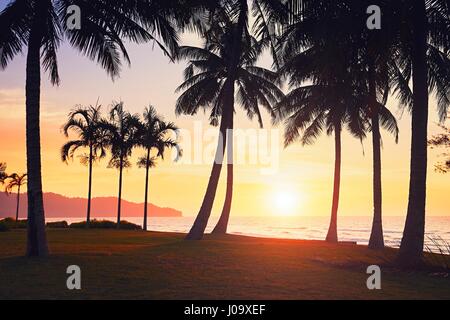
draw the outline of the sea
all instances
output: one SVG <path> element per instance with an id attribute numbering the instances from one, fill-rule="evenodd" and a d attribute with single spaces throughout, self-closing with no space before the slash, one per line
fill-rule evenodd
<path id="1" fill-rule="evenodd" d="M 329 217 L 315 216 L 260 216 L 256 217 L 231 216 L 228 231 L 232 234 L 259 237 L 320 240 L 325 239 L 329 223 Z M 436 252 L 443 249 L 446 254 L 450 254 L 450 216 L 429 216 L 426 220 L 425 250 Z M 348 216 L 340 216 L 338 220 L 338 236 L 340 241 L 351 241 L 363 245 L 367 244 L 370 236 L 372 218 L 367 216 L 352 217 Z M 191 216 L 183 217 L 148 217 L 148 230 L 156 231 L 187 233 L 194 222 L 195 217 Z M 383 223 L 385 245 L 391 247 L 399 247 L 401 240 L 405 221 L 405 217 L 384 216 Z M 82 221 L 82 218 L 53 218 L 46 221 L 56 221 L 65 220 L 69 223 Z M 142 225 L 142 217 L 126 217 L 125 220 Z M 217 217 L 211 217 L 206 232 L 211 231 L 217 221 Z M 100 218 L 115 221 L 116 217 Z"/>

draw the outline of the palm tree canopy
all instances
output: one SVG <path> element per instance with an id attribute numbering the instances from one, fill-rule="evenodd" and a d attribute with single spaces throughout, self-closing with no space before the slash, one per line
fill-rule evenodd
<path id="1" fill-rule="evenodd" d="M 280 81 L 276 73 L 255 65 L 264 47 L 245 30 L 241 37 L 241 47 L 239 59 L 236 65 L 233 65 L 233 48 L 236 44 L 234 40 L 234 30 L 238 26 L 230 21 L 221 25 L 215 25 L 213 30 L 208 34 L 207 40 L 203 48 L 187 46 L 181 47 L 178 57 L 190 61 L 184 72 L 185 81 L 177 88 L 177 92 L 182 91 L 176 105 L 176 113 L 194 115 L 201 107 L 205 110 L 210 109 L 210 119 L 213 124 L 217 124 L 217 119 L 221 116 L 227 98 L 225 93 L 226 81 L 232 81 L 237 87 L 236 98 L 251 120 L 256 115 L 261 126 L 263 125 L 260 106 L 264 107 L 273 117 L 273 107 L 284 94 L 279 88 Z"/>
<path id="2" fill-rule="evenodd" d="M 102 158 L 106 156 L 107 138 L 105 129 L 100 125 L 101 121 L 101 106 L 90 106 L 88 107 L 79 107 L 69 113 L 68 120 L 63 126 L 62 131 L 65 136 L 69 138 L 69 132 L 72 131 L 77 134 L 79 139 L 69 141 L 61 148 L 61 155 L 62 161 L 66 162 L 74 157 L 75 152 L 81 147 L 88 148 L 92 148 L 92 157 L 94 161 Z M 90 155 L 88 154 L 84 154 L 80 156 L 82 164 L 88 164 Z"/>
<path id="3" fill-rule="evenodd" d="M 157 157 L 150 157 L 147 162 L 147 158 L 144 156 L 140 157 L 139 158 L 137 164 L 139 168 L 152 168 L 156 167 L 157 163 Z"/>
<path id="4" fill-rule="evenodd" d="M 157 157 L 164 158 L 164 153 L 167 148 L 177 148 L 180 152 L 178 142 L 166 136 L 172 131 L 175 132 L 179 129 L 173 122 L 166 122 L 157 114 L 156 110 L 152 105 L 145 108 L 142 121 L 140 121 L 137 134 L 137 146 L 150 150 L 154 149 L 157 150 Z"/>
<path id="5" fill-rule="evenodd" d="M 108 73 L 113 78 L 118 76 L 121 66 L 121 58 L 130 63 L 129 56 L 123 40 L 139 43 L 154 41 L 168 55 L 176 54 L 178 39 L 174 24 L 185 22 L 173 1 L 141 0 L 126 0 L 116 1 L 94 0 L 15 0 L 10 2 L 0 14 L 0 66 L 3 70 L 17 54 L 21 53 L 24 47 L 28 45 L 32 31 L 38 32 L 41 39 L 41 53 L 44 70 L 48 72 L 52 83 L 56 85 L 60 82 L 57 59 L 57 51 L 63 39 L 67 38 L 68 42 L 92 60 L 97 61 Z M 67 22 L 72 13 L 68 8 L 73 5 L 79 6 L 81 14 L 81 29 L 71 29 Z M 191 11 L 186 10 L 185 16 Z"/>
<path id="6" fill-rule="evenodd" d="M 351 133 L 361 139 L 365 137 L 365 131 L 371 130 L 369 118 L 372 111 L 368 107 L 370 99 L 368 74 L 373 74 L 375 79 L 378 111 L 381 125 L 398 139 L 398 126 L 395 118 L 385 106 L 389 90 L 399 88 L 388 76 L 395 75 L 402 80 L 404 75 L 395 63 L 394 54 L 396 49 L 393 45 L 394 40 L 386 35 L 391 30 L 386 27 L 376 33 L 369 31 L 366 25 L 366 2 L 344 1 L 318 1 L 313 4 L 309 1 L 303 1 L 303 5 L 291 25 L 287 26 L 278 46 L 279 55 L 283 63 L 279 74 L 284 78 L 288 78 L 288 83 L 292 90 L 277 107 L 278 115 L 286 121 L 285 144 L 291 143 L 303 133 L 301 140 L 303 144 L 310 144 L 325 129 L 328 134 L 332 132 L 334 125 L 347 123 Z M 369 66 L 373 62 L 376 69 L 372 73 Z"/>
<path id="7" fill-rule="evenodd" d="M 107 144 L 110 149 L 112 158 L 108 166 L 115 168 L 120 168 L 120 164 L 122 161 L 123 167 L 129 167 L 131 164 L 128 159 L 137 143 L 139 138 L 138 133 L 140 123 L 138 115 L 132 114 L 125 110 L 123 101 L 122 102 L 114 103 L 109 113 L 109 121 L 105 120 L 100 121 L 100 125 L 106 133 L 106 138 Z"/>
<path id="8" fill-rule="evenodd" d="M 13 189 L 18 188 L 19 188 L 27 183 L 27 174 L 20 174 L 14 173 L 10 175 L 6 178 L 7 182 L 5 188 L 5 192 L 8 194 L 12 193 Z"/>

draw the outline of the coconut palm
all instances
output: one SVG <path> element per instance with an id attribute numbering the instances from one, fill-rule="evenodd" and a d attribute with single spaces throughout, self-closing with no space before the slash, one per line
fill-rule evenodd
<path id="1" fill-rule="evenodd" d="M 424 2 L 411 0 L 391 1 L 352 1 L 348 0 L 332 1 L 327 0 L 319 1 L 293 1 L 302 3 L 300 16 L 306 23 L 301 24 L 303 28 L 297 28 L 297 40 L 285 45 L 293 50 L 307 41 L 308 26 L 313 28 L 313 36 L 323 38 L 324 34 L 332 33 L 343 42 L 350 41 L 347 48 L 352 49 L 355 45 L 355 32 L 367 34 L 365 10 L 368 4 L 378 4 L 382 9 L 382 29 L 368 33 L 385 35 L 372 42 L 379 52 L 372 59 L 377 65 L 371 70 L 375 70 L 385 63 L 389 68 L 389 89 L 396 93 L 402 105 L 408 105 L 412 111 L 413 132 L 412 134 L 410 191 L 407 222 L 405 227 L 404 244 L 400 252 L 400 260 L 402 264 L 411 266 L 419 262 L 423 251 L 426 179 L 426 135 L 428 107 L 428 92 L 436 92 L 441 119 L 449 103 L 448 59 L 449 45 L 448 1 L 440 0 Z M 358 16 L 347 19 L 341 15 L 358 6 Z M 383 50 L 392 57 L 389 62 L 376 58 Z M 411 75 L 414 75 L 413 90 L 408 86 Z M 323 28 L 317 26 L 317 20 L 322 21 Z M 377 141 L 377 133 L 373 131 L 374 141 Z M 376 205 L 381 208 L 381 199 Z M 374 188 L 376 180 L 381 180 L 374 176 Z M 356 42 L 361 38 L 357 34 Z M 418 106 L 415 111 L 413 103 Z"/>
<path id="2" fill-rule="evenodd" d="M 10 175 L 6 178 L 7 184 L 6 182 L 5 191 L 7 195 L 11 194 L 14 189 L 17 188 L 17 193 L 16 212 L 16 220 L 17 222 L 19 218 L 20 200 L 20 195 L 21 187 L 27 183 L 27 174 L 20 174 L 14 173 Z"/>
<path id="3" fill-rule="evenodd" d="M 106 142 L 111 152 L 111 158 L 108 164 L 108 168 L 114 168 L 119 170 L 119 183 L 118 194 L 117 217 L 117 228 L 120 228 L 121 210 L 122 187 L 123 173 L 123 169 L 131 167 L 130 157 L 134 148 L 138 141 L 138 137 L 139 119 L 138 115 L 133 115 L 124 109 L 123 101 L 118 103 L 114 103 L 109 113 L 109 121 L 101 121 L 100 125 L 106 132 Z"/>
<path id="4" fill-rule="evenodd" d="M 26 115 L 28 191 L 28 231 L 27 256 L 46 256 L 48 252 L 46 236 L 42 188 L 40 146 L 40 96 L 41 68 L 49 74 L 51 83 L 57 86 L 60 82 L 57 59 L 57 51 L 63 38 L 68 38 L 68 42 L 92 60 L 96 60 L 108 73 L 111 77 L 118 77 L 121 65 L 121 58 L 130 63 L 129 57 L 123 39 L 138 43 L 157 40 L 158 36 L 167 46 L 167 52 L 176 47 L 176 33 L 169 17 L 170 12 L 162 5 L 156 5 L 161 1 L 137 1 L 133 0 L 109 1 L 95 0 L 91 1 L 81 0 L 15 0 L 10 2 L 0 15 L 0 66 L 3 70 L 14 57 L 27 48 L 26 77 Z M 73 4 L 80 9 L 80 29 L 67 22 L 73 19 Z"/>
<path id="5" fill-rule="evenodd" d="M 287 146 L 298 140 L 304 145 L 312 144 L 324 130 L 329 135 L 334 134 L 335 161 L 334 166 L 334 178 L 332 203 L 330 224 L 326 238 L 329 242 L 338 242 L 337 227 L 337 220 L 339 201 L 341 169 L 341 137 L 344 126 L 347 126 L 350 132 L 360 139 L 363 139 L 367 130 L 367 124 L 361 100 L 356 98 L 351 95 L 351 87 L 343 83 L 324 83 L 320 83 L 300 86 L 295 88 L 282 99 L 278 105 L 277 110 L 280 119 L 284 119 L 285 127 L 285 145 Z M 282 69 L 283 73 L 285 70 L 286 65 Z"/>
<path id="6" fill-rule="evenodd" d="M 101 106 L 90 106 L 88 107 L 79 107 L 69 113 L 67 122 L 63 126 L 63 132 L 66 137 L 69 137 L 69 132 L 72 131 L 78 135 L 78 139 L 69 141 L 64 144 L 61 149 L 61 157 L 62 161 L 67 163 L 69 159 L 73 159 L 76 152 L 81 148 L 88 148 L 88 154 L 84 153 L 79 156 L 82 164 L 88 166 L 88 197 L 86 219 L 86 227 L 90 226 L 92 186 L 92 174 L 94 162 L 106 157 L 106 131 L 99 125 L 101 120 Z"/>
<path id="7" fill-rule="evenodd" d="M 411 105 L 412 125 L 410 175 L 409 194 L 407 216 L 398 259 L 400 265 L 407 267 L 414 267 L 421 263 L 423 253 L 425 222 L 426 184 L 427 174 L 427 137 L 428 115 L 428 93 L 432 91 L 436 92 L 441 121 L 445 118 L 450 101 L 450 60 L 449 56 L 450 48 L 450 25 L 449 21 L 450 11 L 450 6 L 447 0 L 426 1 L 422 0 L 408 0 L 405 4 L 409 10 L 410 33 L 405 42 L 411 53 L 411 63 L 407 67 L 411 70 L 413 83 Z"/>
<path id="8" fill-rule="evenodd" d="M 157 114 L 156 109 L 152 106 L 150 106 L 145 109 L 143 116 L 143 120 L 140 122 L 137 134 L 137 141 L 136 145 L 145 149 L 146 152 L 145 156 L 140 157 L 137 164 L 141 168 L 146 168 L 145 182 L 144 213 L 143 230 L 147 230 L 148 197 L 149 177 L 149 169 L 155 167 L 157 158 L 164 158 L 164 154 L 167 148 L 176 148 L 180 150 L 177 142 L 167 137 L 170 132 L 178 130 L 174 123 L 169 122 L 169 123 L 163 121 L 161 117 Z M 151 155 L 152 150 L 158 151 L 155 157 Z"/>
<path id="9" fill-rule="evenodd" d="M 201 109 L 210 109 L 211 124 L 217 125 L 220 117 L 219 133 L 219 141 L 216 151 L 216 155 L 206 192 L 200 209 L 196 219 L 186 239 L 201 239 L 211 213 L 221 169 L 226 145 L 228 159 L 232 159 L 232 145 L 231 141 L 236 98 L 251 119 L 255 116 L 262 127 L 261 105 L 271 114 L 273 105 L 284 95 L 277 86 L 279 80 L 274 72 L 255 66 L 256 62 L 262 50 L 261 43 L 249 34 L 246 28 L 241 29 L 243 16 L 239 15 L 238 21 L 223 19 L 211 28 L 204 47 L 180 47 L 179 58 L 189 60 L 189 64 L 185 71 L 185 81 L 178 87 L 177 91 L 184 91 L 177 100 L 176 113 L 194 115 Z M 231 203 L 232 187 L 232 161 L 228 161 L 227 194 L 223 210 L 216 231 L 226 232 Z M 241 7 L 247 5 L 240 2 Z"/>
<path id="10" fill-rule="evenodd" d="M 375 220 L 380 228 L 382 238 L 381 218 L 381 163 L 379 158 L 380 138 L 379 134 L 380 120 L 383 127 L 397 135 L 398 131 L 395 119 L 386 107 L 385 94 L 382 103 L 378 103 L 378 93 L 381 87 L 387 93 L 385 68 L 374 73 L 367 68 L 367 32 L 354 27 L 357 22 L 366 20 L 364 3 L 345 1 L 322 1 L 316 2 L 302 1 L 293 5 L 292 19 L 281 37 L 279 46 L 280 56 L 284 63 L 280 71 L 280 75 L 288 77 L 292 91 L 280 104 L 278 108 L 282 118 L 286 118 L 286 143 L 290 144 L 299 137 L 303 144 L 309 144 L 325 129 L 329 134 L 335 132 L 335 148 L 336 152 L 332 215 L 327 240 L 337 241 L 337 212 L 338 208 L 341 154 L 341 141 L 340 134 L 343 124 L 348 123 L 350 131 L 359 138 L 365 137 L 364 131 L 372 131 L 374 154 L 374 207 L 378 213 Z M 371 79 L 376 81 L 375 86 Z"/>

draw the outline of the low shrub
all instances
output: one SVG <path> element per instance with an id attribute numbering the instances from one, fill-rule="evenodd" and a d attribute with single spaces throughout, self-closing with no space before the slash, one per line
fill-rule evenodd
<path id="1" fill-rule="evenodd" d="M 5 232 L 10 230 L 10 228 L 5 224 L 0 222 L 0 232 Z"/>
<path id="2" fill-rule="evenodd" d="M 0 221 L 0 225 L 4 226 L 1 228 L 14 229 L 26 229 L 27 227 L 27 220 L 19 220 L 17 221 L 13 218 L 8 217 L 1 220 Z"/>
<path id="3" fill-rule="evenodd" d="M 121 229 L 130 230 L 141 230 L 142 228 L 141 226 L 124 220 L 122 222 L 121 220 L 120 227 Z"/>
<path id="4" fill-rule="evenodd" d="M 90 221 L 90 223 L 89 227 L 95 229 L 114 229 L 117 227 L 117 223 L 111 221 L 105 220 L 95 220 L 95 219 Z M 127 221 L 121 221 L 120 226 L 121 229 L 128 230 L 140 230 L 141 226 L 132 223 Z M 69 228 L 86 228 L 86 221 L 82 221 L 84 222 L 78 222 L 70 224 Z"/>
<path id="5" fill-rule="evenodd" d="M 68 228 L 69 226 L 67 222 L 68 221 L 56 221 L 54 222 L 47 222 L 46 225 L 47 227 L 52 228 Z"/>

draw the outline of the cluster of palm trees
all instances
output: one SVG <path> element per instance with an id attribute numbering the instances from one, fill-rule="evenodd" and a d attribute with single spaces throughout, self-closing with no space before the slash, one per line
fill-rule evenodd
<path id="1" fill-rule="evenodd" d="M 10 195 L 13 191 L 13 190 L 17 188 L 16 205 L 16 211 L 15 220 L 17 221 L 19 220 L 20 198 L 21 191 L 21 187 L 27 184 L 27 174 L 25 173 L 20 174 L 18 173 L 7 174 L 6 171 L 7 166 L 6 163 L 0 162 L 0 184 L 5 184 L 5 194 Z"/>
<path id="2" fill-rule="evenodd" d="M 345 127 L 358 139 L 364 139 L 369 132 L 373 137 L 373 165 L 374 216 L 370 247 L 383 248 L 381 174 L 381 127 L 398 136 L 398 130 L 395 119 L 386 107 L 388 98 L 394 96 L 412 112 L 411 170 L 407 218 L 398 261 L 406 267 L 420 264 L 423 249 L 425 217 L 427 150 L 428 94 L 434 92 L 437 98 L 440 116 L 443 121 L 450 101 L 450 6 L 447 0 L 378 0 L 374 1 L 358 0 L 125 0 L 118 1 L 87 0 L 14 0 L 0 14 L 0 65 L 5 68 L 11 59 L 27 47 L 26 92 L 28 196 L 28 238 L 27 255 L 47 255 L 42 197 L 39 122 L 41 65 L 49 74 L 52 83 L 59 84 L 56 53 L 64 34 L 70 44 L 101 65 L 113 78 L 119 75 L 122 60 L 130 62 L 124 41 L 141 43 L 154 41 L 172 59 L 185 59 L 189 62 L 184 74 L 185 80 L 178 89 L 182 93 L 177 101 L 176 113 L 194 115 L 201 109 L 209 109 L 211 124 L 218 125 L 222 138 L 218 146 L 207 189 L 196 219 L 186 239 L 201 239 L 211 214 L 224 157 L 227 152 L 227 188 L 222 214 L 214 232 L 226 232 L 231 207 L 233 186 L 233 146 L 231 137 L 236 104 L 240 104 L 250 118 L 256 117 L 262 127 L 261 107 L 268 111 L 274 121 L 284 122 L 286 145 L 298 140 L 309 145 L 323 131 L 335 137 L 335 174 L 330 226 L 326 240 L 337 241 L 337 219 L 341 164 L 341 134 Z M 119 168 L 119 190 L 122 179 L 122 171 L 135 144 L 131 142 L 135 130 L 134 121 L 120 104 L 111 110 L 109 122 L 110 142 L 90 147 L 91 155 L 84 161 L 91 162 L 102 156 L 104 146 L 108 145 L 112 155 L 110 166 Z M 178 47 L 178 35 L 186 30 L 196 32 L 205 40 L 201 47 Z M 366 8 L 371 5 L 379 5 L 382 13 L 381 30 L 368 30 Z M 69 30 L 65 25 L 69 5 L 78 5 L 81 10 L 81 29 Z M 255 65 L 267 49 L 273 56 L 273 69 L 269 70 Z M 290 91 L 285 95 L 280 86 L 286 81 Z M 148 155 L 143 163 L 149 168 L 150 159 Z M 118 219 L 120 219 L 120 195 L 119 191 Z M 114 141 L 123 141 L 119 147 Z"/>
<path id="3" fill-rule="evenodd" d="M 232 159 L 233 145 L 228 132 L 232 131 L 236 98 L 251 119 L 255 114 L 262 126 L 261 115 L 258 106 L 266 108 L 276 122 L 285 122 L 285 145 L 299 140 L 304 144 L 310 144 L 324 131 L 335 136 L 335 173 L 330 225 L 326 241 L 337 242 L 337 217 L 339 200 L 341 161 L 341 135 L 345 126 L 357 139 L 364 139 L 369 132 L 372 137 L 373 159 L 373 225 L 368 247 L 376 249 L 384 247 L 382 223 L 381 150 L 381 127 L 398 138 L 398 126 L 395 118 L 386 106 L 389 96 L 397 97 L 401 105 L 410 108 L 412 115 L 411 169 L 410 192 L 406 224 L 398 261 L 402 266 L 412 266 L 420 263 L 423 250 L 425 215 L 427 154 L 428 92 L 435 93 L 438 102 L 439 114 L 443 122 L 450 100 L 450 4 L 445 1 L 355 1 L 351 0 L 333 1 L 271 1 L 255 0 L 251 1 L 226 1 L 227 5 L 210 12 L 210 23 L 204 35 L 204 45 L 198 48 L 181 47 L 178 58 L 188 59 L 189 64 L 185 71 L 185 81 L 177 90 L 184 90 L 177 103 L 176 112 L 193 115 L 201 108 L 211 110 L 211 123 L 218 124 L 219 115 L 221 138 L 203 202 L 187 239 L 201 239 L 209 219 L 226 150 L 228 159 Z M 222 213 L 213 233 L 225 233 L 229 216 L 232 196 L 233 166 L 228 160 L 227 171 L 227 190 Z M 377 4 L 383 14 L 382 29 L 372 30 L 367 27 L 367 7 Z M 273 70 L 260 69 L 254 65 L 266 47 L 270 49 L 273 57 Z M 288 82 L 290 90 L 285 96 L 278 87 L 284 79 Z"/>
<path id="4" fill-rule="evenodd" d="M 180 150 L 176 141 L 169 136 L 171 132 L 178 129 L 173 122 L 166 122 L 157 113 L 153 105 L 145 108 L 142 118 L 125 110 L 123 102 L 112 104 L 107 117 L 103 117 L 101 113 L 101 106 L 78 107 L 69 113 L 67 121 L 62 128 L 65 136 L 69 138 L 69 133 L 73 132 L 77 135 L 77 139 L 66 142 L 61 149 L 61 157 L 64 162 L 74 158 L 75 153 L 81 148 L 87 149 L 87 153 L 83 153 L 79 155 L 81 163 L 88 166 L 88 196 L 86 220 L 86 226 L 89 227 L 91 214 L 92 180 L 93 164 L 106 157 L 109 150 L 111 157 L 107 167 L 119 169 L 119 177 L 117 215 L 117 228 L 120 228 L 121 216 L 122 183 L 123 179 L 123 169 L 131 167 L 130 157 L 135 149 L 139 148 L 145 150 L 145 155 L 139 158 L 137 165 L 146 169 L 143 230 L 147 230 L 147 214 L 149 175 L 149 169 L 155 166 L 157 158 L 163 158 L 166 150 L 172 148 Z"/>

